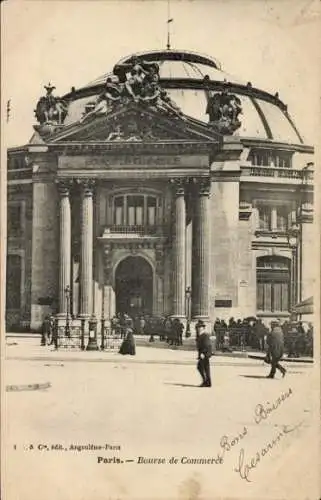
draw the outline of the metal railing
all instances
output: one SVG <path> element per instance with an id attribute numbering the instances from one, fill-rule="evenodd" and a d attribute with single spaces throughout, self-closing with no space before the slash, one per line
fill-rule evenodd
<path id="1" fill-rule="evenodd" d="M 115 233 L 122 234 L 129 234 L 150 235 L 157 235 L 165 233 L 166 226 L 160 225 L 112 225 L 105 228 L 105 232 Z"/>

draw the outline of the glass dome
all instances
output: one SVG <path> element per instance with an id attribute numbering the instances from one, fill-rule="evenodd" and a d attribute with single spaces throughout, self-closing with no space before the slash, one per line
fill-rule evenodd
<path id="1" fill-rule="evenodd" d="M 160 84 L 186 115 L 205 123 L 209 122 L 206 112 L 207 101 L 209 93 L 221 92 L 224 85 L 228 86 L 233 94 L 238 96 L 242 105 L 242 112 L 240 116 L 241 126 L 235 134 L 241 137 L 273 140 L 286 143 L 299 144 L 303 142 L 301 137 L 289 116 L 286 106 L 279 100 L 277 94 L 274 96 L 252 86 L 250 82 L 244 82 L 223 71 L 220 63 L 215 59 L 208 56 L 188 51 L 171 50 L 163 51 L 149 51 L 130 55 L 118 61 L 117 65 L 129 63 L 135 58 L 148 62 L 156 62 L 159 67 Z M 68 96 L 71 100 L 68 116 L 65 121 L 66 125 L 73 123 L 81 118 L 86 104 L 95 100 L 96 96 L 100 93 L 108 77 L 114 75 L 110 70 Z M 208 77 L 205 89 L 204 76 Z"/>

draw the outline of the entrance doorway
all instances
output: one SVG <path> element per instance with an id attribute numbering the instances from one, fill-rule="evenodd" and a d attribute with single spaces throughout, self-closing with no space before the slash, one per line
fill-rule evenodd
<path id="1" fill-rule="evenodd" d="M 139 315 L 152 315 L 153 305 L 153 272 L 149 263 L 143 257 L 127 257 L 118 264 L 115 277 L 116 309 L 116 313 L 127 313 L 133 318 Z"/>

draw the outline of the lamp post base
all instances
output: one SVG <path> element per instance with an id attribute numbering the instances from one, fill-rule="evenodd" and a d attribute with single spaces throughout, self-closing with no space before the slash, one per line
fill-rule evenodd
<path id="1" fill-rule="evenodd" d="M 88 351 L 95 351 L 99 350 L 98 344 L 97 343 L 97 339 L 95 338 L 89 338 L 89 340 L 86 349 Z"/>

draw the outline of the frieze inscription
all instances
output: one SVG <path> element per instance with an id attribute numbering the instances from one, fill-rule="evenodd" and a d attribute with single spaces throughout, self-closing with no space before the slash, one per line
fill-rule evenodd
<path id="1" fill-rule="evenodd" d="M 132 168 L 136 166 L 143 167 L 152 167 L 156 166 L 171 167 L 184 167 L 207 166 L 208 162 L 207 156 L 192 155 L 176 156 L 164 156 L 166 155 L 158 156 L 153 155 L 143 156 L 122 155 L 118 156 L 61 156 L 59 159 L 59 169 L 93 169 L 114 168 L 120 166 L 124 168 Z"/>

